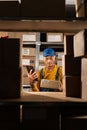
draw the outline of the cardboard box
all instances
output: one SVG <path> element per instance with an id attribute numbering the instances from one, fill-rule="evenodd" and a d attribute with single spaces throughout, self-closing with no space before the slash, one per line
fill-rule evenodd
<path id="1" fill-rule="evenodd" d="M 63 81 L 65 88 L 65 92 L 67 97 L 74 97 L 81 98 L 81 77 L 79 76 L 64 76 L 64 83 Z"/>
<path id="2" fill-rule="evenodd" d="M 74 54 L 73 45 L 74 47 L 73 39 L 73 35 L 65 35 L 64 38 L 64 54 L 67 55 L 74 55 Z"/>
<path id="3" fill-rule="evenodd" d="M 29 85 L 28 73 L 27 70 L 26 66 L 23 66 L 22 69 L 22 81 L 23 85 Z"/>
<path id="4" fill-rule="evenodd" d="M 87 30 L 85 29 L 86 30 L 81 30 L 81 31 L 74 35 L 74 57 L 80 57 L 87 56 L 87 37 L 86 39 L 87 35 Z"/>
<path id="5" fill-rule="evenodd" d="M 63 34 L 61 33 L 47 33 L 47 42 L 54 42 L 58 44 L 59 41 L 59 44 L 63 42 Z"/>
<path id="6" fill-rule="evenodd" d="M 82 89 L 82 97 L 83 99 L 87 99 L 87 70 L 86 65 L 87 67 L 87 58 L 82 58 L 81 63 L 82 63 L 81 68 L 81 75 Z"/>
<path id="7" fill-rule="evenodd" d="M 83 0 L 76 0 L 76 7 L 75 5 L 76 11 L 76 17 L 87 17 L 87 1 L 85 0 L 81 1 Z"/>
<path id="8" fill-rule="evenodd" d="M 64 52 L 56 52 L 56 55 L 58 60 L 62 60 L 62 56 L 64 55 Z"/>
<path id="9" fill-rule="evenodd" d="M 29 80 L 27 76 L 25 78 L 25 75 L 22 79 L 22 84 L 25 85 L 30 85 L 29 82 Z"/>
<path id="10" fill-rule="evenodd" d="M 21 69 L 22 68 L 14 68 L 16 69 L 9 68 L 5 67 L 7 68 L 0 68 L 0 99 L 4 98 L 3 99 L 9 98 L 7 99 L 12 98 L 19 98 L 20 96 L 21 86 L 22 88 L 21 84 L 22 86 L 22 79 L 21 74 L 22 76 Z"/>
<path id="11" fill-rule="evenodd" d="M 57 60 L 57 64 L 58 66 L 62 66 L 62 60 Z"/>
<path id="12" fill-rule="evenodd" d="M 23 34 L 23 38 L 22 41 L 25 42 L 31 42 L 29 41 L 33 42 L 31 41 L 35 42 L 36 40 L 36 33 L 34 32 L 28 32 L 30 33 Z"/>
<path id="13" fill-rule="evenodd" d="M 36 48 L 29 48 L 29 56 L 36 56 Z"/>
<path id="14" fill-rule="evenodd" d="M 22 69 L 22 76 L 24 77 L 28 77 L 28 72 L 26 66 L 23 66 Z"/>
<path id="15" fill-rule="evenodd" d="M 0 41 L 0 62 L 1 60 L 0 65 L 2 67 L 17 68 L 19 68 L 21 65 L 21 57 L 20 59 L 21 55 L 20 57 L 21 52 L 21 48 L 20 39 L 6 38 L 8 39 L 1 38 Z"/>
<path id="16" fill-rule="evenodd" d="M 62 85 L 60 81 L 54 80 L 41 79 L 41 82 L 40 87 L 43 88 L 47 88 L 60 90 L 61 87 L 62 89 Z"/>
<path id="17" fill-rule="evenodd" d="M 37 57 L 33 56 L 23 56 L 22 63 L 23 66 L 30 65 L 35 66 L 36 59 L 35 58 Z"/>
<path id="18" fill-rule="evenodd" d="M 62 60 L 63 76 L 64 75 L 68 75 L 77 76 L 75 75 L 79 76 L 77 75 L 81 76 L 81 58 L 79 57 L 75 58 L 71 55 L 63 55 Z"/>
<path id="19" fill-rule="evenodd" d="M 34 48 L 27 48 L 23 47 L 22 50 L 22 55 L 27 56 L 35 56 L 36 54 L 36 49 Z"/>

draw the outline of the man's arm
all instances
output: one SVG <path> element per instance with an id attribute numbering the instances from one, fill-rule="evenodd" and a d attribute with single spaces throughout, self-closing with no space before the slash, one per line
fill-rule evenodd
<path id="1" fill-rule="evenodd" d="M 34 80 L 38 79 L 38 75 L 37 72 L 33 72 L 33 74 L 31 69 L 30 72 L 28 74 L 29 83 L 33 91 L 39 91 L 39 89 L 36 84 L 38 84 L 36 83 L 39 82 Z"/>

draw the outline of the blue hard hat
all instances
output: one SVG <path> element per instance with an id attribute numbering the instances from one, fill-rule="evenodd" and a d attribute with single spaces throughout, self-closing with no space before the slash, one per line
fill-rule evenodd
<path id="1" fill-rule="evenodd" d="M 52 57 L 56 55 L 54 50 L 51 48 L 47 48 L 43 51 L 43 55 L 44 57 L 48 56 L 52 56 Z"/>

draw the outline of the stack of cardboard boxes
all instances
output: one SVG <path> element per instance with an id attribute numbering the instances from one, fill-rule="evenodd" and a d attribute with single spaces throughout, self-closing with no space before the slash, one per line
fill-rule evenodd
<path id="1" fill-rule="evenodd" d="M 80 98 L 87 99 L 87 71 L 86 67 L 87 63 L 87 37 L 86 39 L 87 35 L 87 30 L 86 29 L 79 31 L 79 32 L 72 36 L 67 36 L 66 34 L 64 41 L 64 56 L 62 57 L 63 63 L 63 69 L 64 81 L 64 85 L 66 96 L 71 97 L 76 97 Z"/>
<path id="2" fill-rule="evenodd" d="M 26 49 L 28 53 L 27 54 L 23 54 L 23 60 L 22 58 L 23 63 L 22 61 L 23 65 L 23 68 L 22 66 L 23 70 L 23 75 L 22 73 L 23 77 L 23 84 L 25 85 L 29 85 L 28 74 L 28 72 L 26 66 L 32 65 L 31 66 L 35 67 L 35 57 L 36 51 L 35 53 L 36 49 L 34 48 L 24 48 L 22 49 Z"/>
<path id="3" fill-rule="evenodd" d="M 23 44 L 22 51 L 22 81 L 23 85 L 26 85 L 24 86 L 28 85 L 29 86 L 28 72 L 26 67 L 29 66 L 33 66 L 35 68 L 36 53 L 36 47 L 35 49 L 36 45 L 35 47 L 36 41 L 36 33 L 34 32 L 27 32 L 29 33 L 24 33 L 22 36 L 22 46 Z"/>
<path id="4" fill-rule="evenodd" d="M 87 38 L 87 30 L 83 30 L 77 33 L 73 36 L 66 36 L 65 39 L 64 45 L 68 46 L 67 48 L 66 46 L 65 52 L 67 49 L 67 55 L 64 55 L 65 68 L 64 71 L 66 75 L 64 76 L 66 91 L 66 96 L 71 97 L 79 97 L 87 100 L 87 67 L 86 69 L 87 63 L 87 44 L 86 46 Z M 82 130 L 83 128 L 86 129 L 87 127 L 86 120 L 87 122 L 87 109 L 84 105 L 84 107 L 77 105 L 76 109 L 74 106 L 75 105 L 72 105 L 64 107 L 64 111 L 62 111 L 62 115 L 61 126 L 62 130 L 75 130 L 77 129 Z M 72 39 L 71 41 L 69 40 Z M 70 49 L 70 54 L 69 52 Z"/>
<path id="5" fill-rule="evenodd" d="M 64 82 L 63 81 L 64 85 L 65 91 L 66 96 L 73 97 L 81 97 L 81 58 L 77 58 L 79 57 L 75 58 L 74 55 L 74 48 L 73 39 L 73 35 L 65 35 L 64 40 L 64 54 L 62 58 L 63 68 Z"/>
<path id="6" fill-rule="evenodd" d="M 81 58 L 81 96 L 83 99 L 87 99 L 87 71 L 86 67 L 87 63 L 87 30 L 85 29 L 83 30 L 82 30 L 75 35 L 74 38 L 74 57 Z"/>

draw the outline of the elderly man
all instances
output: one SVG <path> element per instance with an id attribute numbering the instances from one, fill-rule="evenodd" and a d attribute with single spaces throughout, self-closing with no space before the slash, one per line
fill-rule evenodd
<path id="1" fill-rule="evenodd" d="M 55 51 L 51 48 L 46 48 L 43 52 L 43 60 L 45 64 L 45 67 L 40 70 L 37 71 L 39 72 L 32 72 L 32 68 L 28 74 L 29 82 L 33 91 L 38 91 L 36 92 L 41 91 L 49 91 L 47 92 L 52 91 L 50 92 L 55 91 L 59 91 L 59 92 L 63 91 L 63 87 L 61 86 L 60 88 L 56 89 L 46 88 L 42 88 L 40 87 L 41 81 L 41 79 L 46 79 L 50 81 L 52 81 L 57 80 L 61 82 L 62 85 L 62 76 L 63 78 L 62 73 L 62 69 L 60 66 L 59 68 L 57 64 L 56 66 L 56 56 Z"/>

